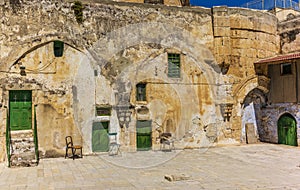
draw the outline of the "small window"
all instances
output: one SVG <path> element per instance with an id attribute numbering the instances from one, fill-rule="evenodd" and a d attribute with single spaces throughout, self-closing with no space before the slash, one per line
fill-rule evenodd
<path id="1" fill-rule="evenodd" d="M 111 107 L 96 107 L 96 116 L 110 116 L 111 114 Z"/>
<path id="2" fill-rule="evenodd" d="M 290 63 L 284 63 L 282 64 L 281 65 L 281 75 L 288 75 L 292 74 L 292 64 Z"/>
<path id="3" fill-rule="evenodd" d="M 136 85 L 136 91 L 137 89 L 136 94 L 136 100 L 139 101 L 146 101 L 146 84 L 144 83 L 140 83 Z"/>
<path id="4" fill-rule="evenodd" d="M 64 42 L 60 41 L 54 41 L 53 45 L 54 43 L 53 48 L 55 57 L 62 57 L 63 55 L 64 46 Z"/>
<path id="5" fill-rule="evenodd" d="M 173 54 L 169 53 L 168 56 L 168 77 L 173 78 L 180 78 L 180 54 Z"/>

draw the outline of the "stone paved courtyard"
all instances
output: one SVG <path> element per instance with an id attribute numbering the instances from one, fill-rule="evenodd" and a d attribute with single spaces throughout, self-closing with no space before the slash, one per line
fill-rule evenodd
<path id="1" fill-rule="evenodd" d="M 178 150 L 170 152 L 153 151 L 129 153 L 124 153 L 120 156 L 109 156 L 106 154 L 102 154 L 91 156 L 86 156 L 82 159 L 76 159 L 76 160 L 60 158 L 42 159 L 37 167 L 23 168 L 7 168 L 3 163 L 0 167 L 1 168 L 0 179 L 0 189 L 113 189 L 211 189 L 229 190 L 238 189 L 259 189 L 263 190 L 268 189 L 300 189 L 300 148 L 288 146 L 268 144 L 258 144 L 254 145 L 232 146 L 195 150 Z M 164 178 L 165 175 L 184 176 L 188 179 L 174 181 L 169 181 Z"/>

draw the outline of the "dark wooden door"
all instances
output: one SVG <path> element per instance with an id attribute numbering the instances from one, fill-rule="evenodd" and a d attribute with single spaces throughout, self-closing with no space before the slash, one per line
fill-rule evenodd
<path id="1" fill-rule="evenodd" d="M 289 114 L 285 114 L 279 118 L 278 123 L 278 143 L 280 144 L 284 144 L 288 145 L 297 146 L 297 131 L 296 122 L 294 118 Z"/>

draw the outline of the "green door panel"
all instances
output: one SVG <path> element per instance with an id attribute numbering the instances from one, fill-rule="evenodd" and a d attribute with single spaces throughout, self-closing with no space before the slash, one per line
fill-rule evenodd
<path id="1" fill-rule="evenodd" d="M 279 118 L 278 123 L 278 143 L 280 144 L 284 144 L 293 146 L 297 146 L 297 128 L 295 119 L 289 114 L 285 114 Z"/>
<path id="2" fill-rule="evenodd" d="M 107 152 L 109 148 L 109 139 L 108 132 L 109 122 L 94 122 L 92 128 L 92 151 L 95 152 Z"/>
<path id="3" fill-rule="evenodd" d="M 19 90 L 21 91 L 10 91 L 9 94 L 9 99 L 10 119 L 10 126 L 11 130 L 27 130 L 32 128 L 32 112 L 31 91 L 23 91 Z"/>
<path id="4" fill-rule="evenodd" d="M 296 130 L 297 130 L 296 126 L 296 122 L 295 121 L 291 123 L 290 126 L 287 131 L 287 140 L 286 144 L 294 146 L 297 146 L 297 134 Z"/>
<path id="5" fill-rule="evenodd" d="M 152 146 L 152 132 L 151 121 L 137 121 L 136 131 L 137 131 L 136 137 L 137 143 L 137 150 L 141 151 L 146 150 L 150 150 Z"/>

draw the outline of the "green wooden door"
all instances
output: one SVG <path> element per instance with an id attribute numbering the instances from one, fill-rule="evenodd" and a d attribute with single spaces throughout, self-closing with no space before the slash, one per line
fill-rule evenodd
<path id="1" fill-rule="evenodd" d="M 279 118 L 278 123 L 278 143 L 280 144 L 284 144 L 288 145 L 297 146 L 297 131 L 296 122 L 294 118 L 289 114 L 285 114 Z"/>
<path id="2" fill-rule="evenodd" d="M 27 130 L 32 128 L 32 92 L 30 91 L 26 91 L 20 90 L 18 91 L 9 91 L 9 99 L 10 119 L 10 129 L 13 130 Z"/>
<path id="3" fill-rule="evenodd" d="M 137 145 L 137 150 L 141 151 L 146 150 L 150 150 L 152 146 L 152 132 L 151 121 L 137 121 L 136 131 L 137 131 L 136 137 Z"/>
<path id="4" fill-rule="evenodd" d="M 108 134 L 109 126 L 109 122 L 94 122 L 92 128 L 92 151 L 95 152 L 107 152 L 109 148 L 109 138 Z"/>

